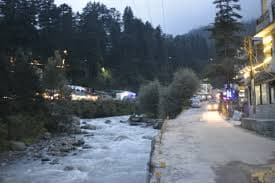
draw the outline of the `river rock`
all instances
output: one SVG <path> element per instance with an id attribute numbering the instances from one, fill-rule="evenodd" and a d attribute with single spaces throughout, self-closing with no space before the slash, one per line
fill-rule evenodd
<path id="1" fill-rule="evenodd" d="M 127 123 L 127 121 L 120 120 L 120 123 Z"/>
<path id="2" fill-rule="evenodd" d="M 75 139 L 77 140 L 71 144 L 75 146 L 80 146 L 85 144 L 85 142 L 83 138 L 79 139 Z"/>
<path id="3" fill-rule="evenodd" d="M 131 126 L 135 126 L 142 125 L 142 123 L 140 122 L 129 121 L 129 123 Z"/>
<path id="4" fill-rule="evenodd" d="M 82 132 L 81 127 L 77 125 L 73 125 L 72 130 L 71 128 L 71 133 L 74 134 L 82 134 Z"/>
<path id="5" fill-rule="evenodd" d="M 51 137 L 52 136 L 50 132 L 45 132 L 42 137 L 42 139 L 47 140 L 49 140 Z"/>
<path id="6" fill-rule="evenodd" d="M 93 137 L 95 135 L 92 133 L 87 133 L 89 134 L 85 134 L 84 137 Z"/>
<path id="7" fill-rule="evenodd" d="M 17 141 L 10 141 L 10 144 L 11 150 L 16 151 L 23 151 L 27 148 L 26 147 L 25 143 Z"/>
<path id="8" fill-rule="evenodd" d="M 96 126 L 88 124 L 85 125 L 81 127 L 82 129 L 95 130 L 97 129 Z"/>
<path id="9" fill-rule="evenodd" d="M 64 169 L 64 171 L 70 171 L 74 170 L 74 167 L 72 166 L 66 166 Z"/>
<path id="10" fill-rule="evenodd" d="M 143 117 L 141 116 L 132 115 L 131 117 L 130 115 L 129 121 L 132 122 L 142 122 L 143 121 Z"/>
<path id="11" fill-rule="evenodd" d="M 49 164 L 54 165 L 59 164 L 59 159 L 55 158 L 57 159 L 53 159 Z"/>
<path id="12" fill-rule="evenodd" d="M 113 140 L 117 141 L 120 141 L 128 139 L 130 139 L 126 136 L 122 135 L 117 137 Z"/>
<path id="13" fill-rule="evenodd" d="M 163 120 L 156 120 L 156 121 L 153 126 L 154 129 L 161 129 L 164 122 Z"/>
<path id="14" fill-rule="evenodd" d="M 76 125 L 80 125 L 80 118 L 79 118 L 75 116 L 71 119 L 73 120 L 72 123 Z"/>
<path id="15" fill-rule="evenodd" d="M 42 162 L 51 161 L 49 157 L 43 157 L 41 160 Z"/>
<path id="16" fill-rule="evenodd" d="M 141 138 L 149 140 L 153 140 L 153 137 L 149 136 L 144 136 Z"/>
<path id="17" fill-rule="evenodd" d="M 86 144 L 82 146 L 82 149 L 91 149 L 93 147 L 87 144 Z"/>
<path id="18" fill-rule="evenodd" d="M 113 122 L 111 120 L 107 120 L 103 123 L 107 124 L 111 124 Z"/>

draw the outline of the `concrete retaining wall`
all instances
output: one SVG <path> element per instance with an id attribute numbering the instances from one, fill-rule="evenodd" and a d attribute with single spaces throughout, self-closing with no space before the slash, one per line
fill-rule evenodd
<path id="1" fill-rule="evenodd" d="M 244 118 L 243 117 L 241 126 L 246 129 L 254 131 L 259 134 L 264 136 L 271 137 L 275 137 L 275 119 L 260 119 L 248 118 Z"/>
<path id="2" fill-rule="evenodd" d="M 256 113 L 255 117 L 258 118 L 271 119 L 275 119 L 275 104 L 269 104 L 267 105 L 257 105 L 256 109 Z M 252 107 L 250 107 L 250 117 L 254 117 L 252 110 Z"/>

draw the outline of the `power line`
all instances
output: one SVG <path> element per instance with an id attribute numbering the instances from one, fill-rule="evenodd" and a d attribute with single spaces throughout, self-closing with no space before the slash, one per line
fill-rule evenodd
<path id="1" fill-rule="evenodd" d="M 147 2 L 147 7 L 149 19 L 151 24 L 153 24 L 151 12 L 151 8 L 150 4 L 151 6 L 150 0 L 146 0 Z"/>
<path id="2" fill-rule="evenodd" d="M 164 0 L 162 0 L 162 13 L 163 23 L 163 27 L 165 33 L 166 31 L 166 27 L 165 14 L 164 4 Z"/>
<path id="3" fill-rule="evenodd" d="M 136 0 L 132 0 L 134 8 L 136 12 L 135 14 L 139 13 L 138 12 L 137 7 L 135 1 Z"/>

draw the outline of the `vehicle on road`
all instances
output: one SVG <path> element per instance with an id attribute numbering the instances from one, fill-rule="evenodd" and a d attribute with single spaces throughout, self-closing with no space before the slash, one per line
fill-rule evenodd
<path id="1" fill-rule="evenodd" d="M 211 100 L 210 102 L 209 100 L 207 107 L 208 111 L 218 111 L 219 105 L 217 101 L 213 100 Z"/>
<path id="2" fill-rule="evenodd" d="M 191 107 L 194 108 L 200 108 L 201 107 L 201 103 L 200 100 L 192 100 L 192 102 Z"/>

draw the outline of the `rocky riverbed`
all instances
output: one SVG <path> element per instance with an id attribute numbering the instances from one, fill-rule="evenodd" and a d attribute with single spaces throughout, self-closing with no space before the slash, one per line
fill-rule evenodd
<path id="1" fill-rule="evenodd" d="M 22 152 L 14 152 L 2 155 L 0 165 L 0 183 L 50 183 L 54 182 L 63 183 L 86 183 L 90 182 L 103 183 L 115 182 L 123 183 L 134 182 L 139 183 L 146 182 L 148 175 L 148 168 L 147 164 L 149 160 L 151 148 L 151 141 L 158 131 L 147 125 L 135 126 L 131 126 L 127 121 L 129 116 L 104 118 L 99 119 L 81 120 L 77 130 L 77 134 L 73 135 L 53 136 L 50 134 L 45 134 L 40 142 L 34 145 L 27 147 L 27 150 Z"/>

